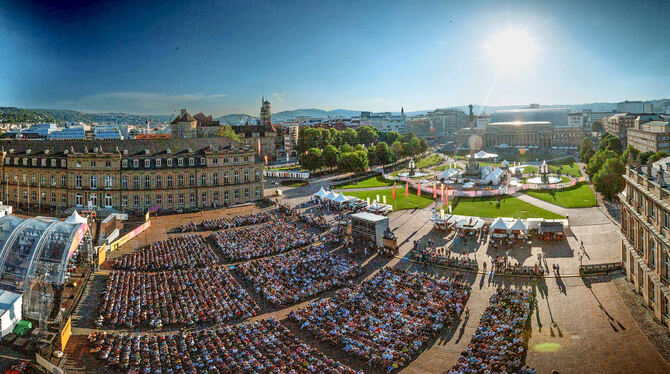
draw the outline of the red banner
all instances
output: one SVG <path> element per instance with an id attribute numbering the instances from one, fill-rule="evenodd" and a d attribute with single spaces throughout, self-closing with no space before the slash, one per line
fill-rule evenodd
<path id="1" fill-rule="evenodd" d="M 394 181 L 392 196 L 392 197 L 395 201 L 396 197 L 396 182 Z"/>
<path id="2" fill-rule="evenodd" d="M 409 182 L 406 182 L 405 191 L 405 196 L 407 197 L 409 196 L 408 183 Z"/>
<path id="3" fill-rule="evenodd" d="M 434 183 L 433 186 L 433 199 L 436 199 L 437 198 L 436 183 Z"/>
<path id="4" fill-rule="evenodd" d="M 421 194 L 421 183 L 420 181 L 418 183 L 417 194 L 420 198 Z"/>

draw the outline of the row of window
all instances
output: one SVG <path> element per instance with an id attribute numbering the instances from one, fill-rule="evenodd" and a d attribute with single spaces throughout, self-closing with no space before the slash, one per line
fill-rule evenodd
<path id="1" fill-rule="evenodd" d="M 163 178 L 161 174 L 156 174 L 153 178 L 149 175 L 144 175 L 142 179 L 138 176 L 134 176 L 132 180 L 134 189 L 145 188 L 163 188 Z M 89 177 L 89 188 L 94 189 L 99 188 L 99 180 L 104 182 L 103 187 L 109 189 L 113 187 L 113 177 L 110 175 L 101 176 L 93 175 Z M 209 185 L 209 180 L 211 179 L 211 185 L 219 185 L 219 173 L 212 173 L 210 178 L 207 174 L 201 174 L 200 179 L 200 185 L 203 186 Z M 13 173 L 13 184 L 28 184 L 28 175 L 23 173 L 20 183 L 18 173 Z M 83 188 L 83 177 L 80 175 L 75 175 L 75 188 Z M 177 176 L 177 187 L 185 187 L 185 177 L 182 173 Z M 239 170 L 235 170 L 232 174 L 233 183 L 237 184 L 241 183 Z M 242 179 L 245 184 L 251 182 L 250 170 L 244 170 Z M 194 173 L 188 174 L 188 186 L 196 186 L 196 178 Z M 121 188 L 128 189 L 129 183 L 129 179 L 126 175 L 121 178 Z M 166 176 L 166 187 L 170 188 L 174 186 L 174 179 L 172 175 Z M 230 174 L 226 170 L 222 175 L 223 184 L 230 184 Z M 57 179 L 55 175 L 49 176 L 49 186 L 57 186 Z M 60 178 L 60 187 L 67 187 L 67 176 L 63 174 Z M 40 175 L 40 185 L 47 186 L 47 175 Z M 261 176 L 260 170 L 256 170 L 254 176 L 254 181 L 261 181 Z M 30 177 L 30 183 L 34 185 L 37 181 L 37 175 L 33 173 Z M 9 183 L 10 174 L 5 172 L 5 183 Z"/>
<path id="2" fill-rule="evenodd" d="M 84 197 L 82 193 L 75 193 L 75 205 L 79 206 L 88 205 L 89 201 L 92 206 L 98 206 L 97 194 L 90 194 L 88 200 L 84 205 Z M 250 196 L 250 189 L 246 188 L 242 191 L 238 188 L 233 190 L 234 198 L 237 202 L 240 198 L 242 192 L 246 201 Z M 28 203 L 37 203 L 37 192 L 33 191 L 29 200 L 28 193 L 24 190 L 22 193 L 22 201 Z M 112 194 L 105 194 L 103 200 L 104 207 L 109 208 L 114 207 Z M 200 204 L 208 204 L 210 194 L 207 192 L 202 192 L 200 198 Z M 144 195 L 144 206 L 152 206 L 154 202 L 149 194 Z M 177 203 L 182 206 L 185 202 L 185 193 L 176 194 Z M 211 195 L 212 202 L 216 203 L 220 202 L 220 195 L 218 191 L 214 191 Z M 191 205 L 196 204 L 196 196 L 195 192 L 188 193 L 188 200 Z M 167 194 L 166 202 L 168 206 L 174 205 L 175 196 L 172 194 Z M 133 195 L 133 205 L 137 207 L 141 206 L 141 199 L 140 195 Z M 159 194 L 155 196 L 155 205 L 163 205 L 163 195 Z M 128 206 L 128 196 L 124 194 L 121 198 L 121 206 L 124 207 Z M 230 203 L 230 195 L 229 191 L 224 191 L 223 196 L 224 203 Z M 49 202 L 56 205 L 57 199 L 56 193 L 51 192 Z M 67 194 L 60 194 L 60 204 L 67 204 Z M 261 198 L 261 188 L 257 187 L 254 192 L 255 198 Z M 42 192 L 41 197 L 41 203 L 47 203 L 47 194 Z M 14 201 L 18 201 L 18 191 L 14 191 L 13 195 Z M 5 195 L 6 200 L 9 200 L 9 194 L 7 191 Z"/>
<path id="3" fill-rule="evenodd" d="M 4 161 L 5 165 L 26 166 L 30 165 L 35 166 L 48 167 L 61 167 L 65 168 L 67 165 L 67 161 L 65 158 L 59 159 L 16 157 L 6 157 Z M 213 158 L 211 160 L 211 165 L 214 166 L 228 164 L 240 164 L 240 158 L 236 156 L 235 157 Z M 158 158 L 152 159 L 147 159 L 142 160 L 142 165 L 146 168 L 163 166 L 163 159 Z M 123 168 L 127 168 L 130 163 L 133 168 L 139 168 L 140 164 L 140 159 L 123 159 L 121 162 Z M 189 157 L 188 159 L 180 158 L 176 158 L 176 162 L 177 166 L 184 166 L 186 161 L 189 166 L 195 166 L 196 162 L 194 157 Z M 174 159 L 168 158 L 164 160 L 167 167 L 172 167 Z M 92 160 L 87 163 L 92 169 L 97 167 L 97 160 Z M 199 165 L 202 166 L 206 165 L 206 158 L 202 156 L 199 160 Z M 78 160 L 74 162 L 76 168 L 80 168 L 84 165 L 82 161 Z M 105 161 L 105 168 L 112 168 L 112 162 L 110 161 Z M 250 157 L 246 156 L 242 158 L 245 164 L 250 163 Z"/>

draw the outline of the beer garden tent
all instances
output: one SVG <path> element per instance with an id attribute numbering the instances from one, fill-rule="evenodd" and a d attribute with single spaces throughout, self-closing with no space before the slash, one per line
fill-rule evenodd
<path id="1" fill-rule="evenodd" d="M 323 198 L 323 199 L 332 200 L 338 195 L 331 190 L 329 190 L 325 195 Z"/>
<path id="2" fill-rule="evenodd" d="M 75 209 L 72 214 L 66 219 L 65 220 L 66 223 L 73 224 L 85 224 L 87 223 L 87 219 L 79 215 L 77 211 Z"/>
<path id="3" fill-rule="evenodd" d="M 507 230 L 508 228 L 506 223 L 501 217 L 497 217 L 490 227 L 491 237 L 496 238 L 506 238 L 507 236 Z"/>
<path id="4" fill-rule="evenodd" d="M 528 228 L 526 224 L 520 219 L 518 219 L 512 223 L 507 230 L 511 231 L 510 237 L 522 238 L 527 234 Z"/>
<path id="5" fill-rule="evenodd" d="M 463 188 L 474 188 L 474 186 L 475 186 L 473 182 L 468 182 L 464 184 L 463 183 Z"/>
<path id="6" fill-rule="evenodd" d="M 322 186 L 317 193 L 316 191 L 316 193 L 313 196 L 317 197 L 321 199 L 323 199 L 327 194 L 327 193 Z"/>
<path id="7" fill-rule="evenodd" d="M 456 224 L 456 228 L 460 230 L 470 231 L 474 231 L 478 230 L 482 228 L 484 224 L 484 220 L 474 217 L 464 218 L 458 220 Z"/>
<path id="8" fill-rule="evenodd" d="M 341 193 L 334 198 L 331 200 L 334 202 L 341 204 L 348 202 L 350 199 L 346 197 Z"/>
<path id="9" fill-rule="evenodd" d="M 484 151 L 478 151 L 474 156 L 474 158 L 478 160 L 493 159 L 498 157 L 498 154 L 490 153 L 488 153 Z M 470 157 L 468 154 L 466 157 Z"/>
<path id="10" fill-rule="evenodd" d="M 451 168 L 449 169 L 444 171 L 439 175 L 439 179 L 442 180 L 456 177 L 460 174 L 460 170 L 455 168 Z"/>

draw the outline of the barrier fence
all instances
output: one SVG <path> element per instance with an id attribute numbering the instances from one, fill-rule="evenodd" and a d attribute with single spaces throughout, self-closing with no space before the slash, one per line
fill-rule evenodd
<path id="1" fill-rule="evenodd" d="M 615 262 L 613 263 L 589 264 L 580 266 L 580 273 L 583 274 L 604 273 L 612 271 L 615 271 L 623 269 L 623 262 Z"/>

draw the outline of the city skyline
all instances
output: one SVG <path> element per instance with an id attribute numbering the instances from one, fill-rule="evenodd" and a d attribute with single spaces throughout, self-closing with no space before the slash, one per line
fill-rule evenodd
<path id="1" fill-rule="evenodd" d="M 663 44 L 670 34 L 661 24 L 651 22 L 643 28 L 629 28 L 633 18 L 649 19 L 670 9 L 670 5 L 659 2 L 632 4 L 624 2 L 557 3 L 512 1 L 465 4 L 458 2 L 392 2 L 382 8 L 373 2 L 334 2 L 325 9 L 309 2 L 276 5 L 268 2 L 159 6 L 124 3 L 82 5 L 75 2 L 60 2 L 58 6 L 4 1 L 0 14 L 1 49 L 13 52 L 0 62 L 0 105 L 33 108 L 51 108 L 103 112 L 170 114 L 181 108 L 219 115 L 234 113 L 257 114 L 263 94 L 272 102 L 273 112 L 303 108 L 363 110 L 398 112 L 402 106 L 408 112 L 476 103 L 489 106 L 610 102 L 667 98 L 670 76 L 663 64 L 670 56 Z M 526 41 L 529 47 L 518 52 L 494 46 L 515 46 L 518 40 Z M 520 63 L 509 63 L 508 56 L 524 55 Z M 621 54 L 620 49 L 641 52 Z"/>

